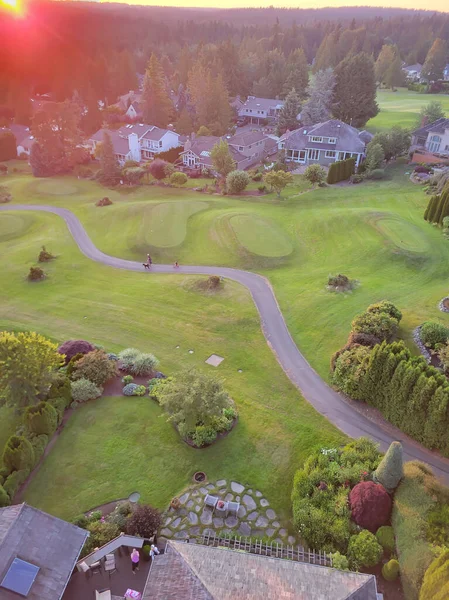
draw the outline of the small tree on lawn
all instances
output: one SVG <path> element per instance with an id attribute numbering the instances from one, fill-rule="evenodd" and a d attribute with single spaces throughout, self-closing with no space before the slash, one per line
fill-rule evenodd
<path id="1" fill-rule="evenodd" d="M 227 175 L 226 182 L 228 192 L 232 194 L 237 194 L 243 192 L 249 183 L 249 178 L 248 174 L 244 171 L 240 170 L 234 170 Z"/>
<path id="2" fill-rule="evenodd" d="M 276 191 L 278 198 L 280 198 L 282 190 L 289 184 L 293 183 L 293 177 L 291 173 L 282 170 L 276 171 L 273 170 L 265 174 L 263 179 L 264 179 L 265 184 L 269 186 Z"/>
<path id="3" fill-rule="evenodd" d="M 101 170 L 100 182 L 104 185 L 116 185 L 120 179 L 120 170 L 118 162 L 115 155 L 111 137 L 108 132 L 105 131 L 103 135 L 103 141 L 102 143 L 100 160 Z"/>
<path id="4" fill-rule="evenodd" d="M 367 147 L 366 158 L 365 163 L 367 171 L 370 172 L 376 169 L 381 168 L 383 163 L 385 159 L 385 155 L 383 149 L 381 145 L 377 143 L 370 142 Z"/>
<path id="5" fill-rule="evenodd" d="M 151 174 L 155 179 L 160 180 L 164 179 L 167 174 L 167 167 L 171 164 L 166 161 L 157 158 L 149 164 L 148 169 Z"/>
<path id="6" fill-rule="evenodd" d="M 188 178 L 186 174 L 182 172 L 177 171 L 173 173 L 172 173 L 170 177 L 170 182 L 172 185 L 181 186 L 185 184 L 188 180 Z"/>
<path id="7" fill-rule="evenodd" d="M 312 164 L 305 169 L 304 176 L 308 181 L 314 185 L 324 183 L 326 180 L 326 173 L 325 169 L 321 166 L 317 164 Z"/>
<path id="8" fill-rule="evenodd" d="M 210 154 L 212 161 L 212 165 L 213 169 L 219 173 L 224 179 L 228 174 L 235 169 L 235 162 L 231 155 L 228 144 L 225 140 L 219 140 L 221 141 L 214 145 L 212 149 Z"/>
<path id="9" fill-rule="evenodd" d="M 126 524 L 126 530 L 129 535 L 139 536 L 145 538 L 150 538 L 157 533 L 158 530 L 162 523 L 162 519 L 158 510 L 148 505 L 138 505 L 128 518 Z"/>
<path id="10" fill-rule="evenodd" d="M 402 446 L 400 442 L 392 442 L 374 474 L 374 480 L 384 486 L 387 491 L 391 493 L 394 491 L 399 484 L 403 476 L 403 467 Z"/>

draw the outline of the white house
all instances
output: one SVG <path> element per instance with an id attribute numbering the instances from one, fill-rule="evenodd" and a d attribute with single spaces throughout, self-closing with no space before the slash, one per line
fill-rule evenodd
<path id="1" fill-rule="evenodd" d="M 259 123 L 264 120 L 275 121 L 277 118 L 284 104 L 283 101 L 276 99 L 270 99 L 260 98 L 253 96 L 248 96 L 247 99 L 239 109 L 238 112 L 239 117 L 245 118 L 249 118 L 251 123 Z"/>
<path id="2" fill-rule="evenodd" d="M 138 162 L 148 161 L 154 159 L 156 155 L 160 153 L 181 145 L 180 139 L 180 135 L 173 131 L 146 124 L 139 123 L 126 125 L 115 131 L 102 129 L 98 131 L 90 138 L 89 143 L 94 153 L 97 144 L 103 141 L 104 133 L 106 130 L 110 135 L 116 156 L 121 165 L 127 160 L 134 160 Z"/>
<path id="3" fill-rule="evenodd" d="M 412 132 L 412 149 L 422 148 L 431 153 L 444 154 L 449 154 L 449 118 L 441 118 L 418 129 Z"/>

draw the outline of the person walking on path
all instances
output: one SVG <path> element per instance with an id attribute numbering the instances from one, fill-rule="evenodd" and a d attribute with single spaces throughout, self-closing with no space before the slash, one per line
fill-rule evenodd
<path id="1" fill-rule="evenodd" d="M 139 570 L 139 567 L 140 555 L 137 549 L 133 548 L 131 555 L 132 569 L 133 574 L 136 574 L 136 570 Z"/>
<path id="2" fill-rule="evenodd" d="M 147 255 L 147 262 L 149 265 L 150 267 L 152 264 L 152 260 L 150 255 L 148 253 Z"/>
<path id="3" fill-rule="evenodd" d="M 160 553 L 160 552 L 157 547 L 153 543 L 151 546 L 150 552 L 150 556 L 152 560 L 154 559 L 155 555 L 159 555 Z"/>
<path id="4" fill-rule="evenodd" d="M 178 261 L 175 261 L 174 265 L 173 265 L 175 269 L 179 268 L 179 264 Z"/>

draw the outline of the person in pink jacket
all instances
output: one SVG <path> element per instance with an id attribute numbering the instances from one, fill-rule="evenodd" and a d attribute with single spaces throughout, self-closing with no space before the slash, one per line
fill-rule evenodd
<path id="1" fill-rule="evenodd" d="M 137 549 L 133 548 L 131 555 L 132 569 L 134 575 L 137 569 L 139 571 L 139 567 L 140 555 Z"/>

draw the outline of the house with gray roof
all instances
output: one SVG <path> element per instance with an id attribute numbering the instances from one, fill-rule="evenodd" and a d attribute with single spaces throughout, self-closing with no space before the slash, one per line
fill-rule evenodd
<path id="1" fill-rule="evenodd" d="M 103 142 L 105 130 L 109 133 L 118 162 L 122 165 L 127 160 L 134 160 L 140 163 L 154 159 L 157 154 L 181 145 L 180 135 L 172 130 L 141 123 L 124 125 L 117 130 L 101 129 L 91 136 L 89 140 L 89 146 L 94 154 L 96 147 L 99 142 Z"/>
<path id="2" fill-rule="evenodd" d="M 327 167 L 333 162 L 350 158 L 355 158 L 357 167 L 364 157 L 366 146 L 372 137 L 367 131 L 360 132 L 355 128 L 339 120 L 332 119 L 325 122 L 309 126 L 304 126 L 293 131 L 287 131 L 279 140 L 278 144 L 279 150 L 285 150 L 286 161 L 307 165 L 316 163 Z"/>
<path id="3" fill-rule="evenodd" d="M 257 600 L 277 600 L 281 598 L 287 600 L 379 600 L 375 576 L 366 574 L 338 570 L 323 566 L 224 548 L 170 540 L 166 544 L 165 553 L 155 557 L 150 569 L 142 600 Z"/>
<path id="4" fill-rule="evenodd" d="M 32 600 L 57 600 L 61 599 L 89 532 L 74 525 L 43 512 L 24 503 L 3 508 L 0 508 L 0 600 L 16 600 L 20 597 Z"/>
<path id="5" fill-rule="evenodd" d="M 435 154 L 449 155 L 449 118 L 441 118 L 433 122 L 425 125 L 412 132 L 411 150 L 424 149 L 429 152 Z"/>
<path id="6" fill-rule="evenodd" d="M 402 69 L 405 74 L 406 78 L 410 81 L 419 81 L 421 80 L 421 76 L 422 66 L 424 66 L 419 63 L 416 63 L 416 64 L 405 66 Z"/>
<path id="7" fill-rule="evenodd" d="M 259 98 L 254 96 L 248 96 L 247 100 L 242 105 L 239 109 L 238 112 L 239 117 L 249 119 L 250 122 L 259 124 L 266 120 L 272 122 L 276 121 L 282 108 L 285 105 L 283 101 L 276 99 Z"/>

